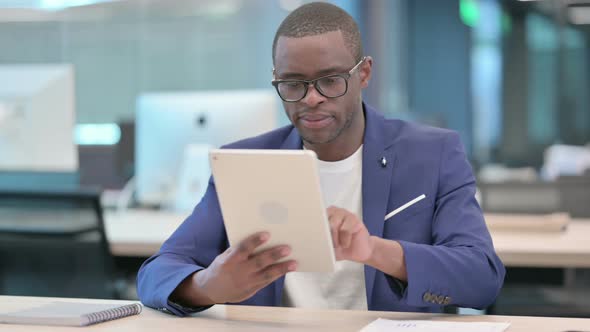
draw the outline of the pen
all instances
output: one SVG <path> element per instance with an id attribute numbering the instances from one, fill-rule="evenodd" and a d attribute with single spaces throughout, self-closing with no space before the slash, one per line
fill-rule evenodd
<path id="1" fill-rule="evenodd" d="M 391 212 L 385 216 L 384 221 L 386 221 L 395 215 L 399 213 L 410 206 L 416 203 L 425 198 L 426 198 L 426 195 L 424 194 L 421 195 L 408 202 Z"/>

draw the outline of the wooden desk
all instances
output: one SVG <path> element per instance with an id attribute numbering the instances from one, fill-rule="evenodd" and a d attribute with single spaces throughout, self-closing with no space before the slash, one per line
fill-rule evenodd
<path id="1" fill-rule="evenodd" d="M 384 312 L 328 310 L 313 310 L 286 308 L 217 305 L 206 311 L 187 318 L 179 318 L 147 308 L 139 315 L 103 323 L 83 328 L 84 331 L 167 331 L 172 330 L 176 332 L 191 331 L 280 331 L 358 331 L 375 319 L 380 318 L 406 320 L 433 320 L 463 322 L 507 322 L 512 323 L 506 332 L 549 332 L 573 330 L 590 331 L 590 319 L 505 316 L 473 316 Z M 21 307 L 32 301 L 50 301 L 107 302 L 111 303 L 118 301 L 38 298 L 0 296 L 0 311 Z M 72 331 L 82 331 L 78 327 L 60 327 L 16 325 L 0 325 L 0 330 L 15 332 L 49 331 L 53 332 Z"/>
<path id="2" fill-rule="evenodd" d="M 495 231 L 491 232 L 496 251 L 506 266 L 515 267 L 545 267 L 568 268 L 590 268 L 590 220 L 573 220 L 565 232 L 555 232 Z M 187 216 L 174 213 L 136 210 L 132 210 L 125 214 L 105 213 L 105 220 L 107 235 L 111 244 L 111 249 L 114 254 L 120 256 L 149 256 L 156 252 L 162 244 L 182 222 Z"/>
<path id="3" fill-rule="evenodd" d="M 515 267 L 544 267 L 567 268 L 590 268 L 590 220 L 577 220 L 570 223 L 564 232 L 548 233 L 550 232 L 520 232 L 495 231 L 491 233 L 496 251 L 506 266 Z"/>

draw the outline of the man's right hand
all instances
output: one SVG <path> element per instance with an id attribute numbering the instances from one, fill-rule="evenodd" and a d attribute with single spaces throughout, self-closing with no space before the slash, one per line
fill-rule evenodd
<path id="1" fill-rule="evenodd" d="M 180 300 L 179 302 L 194 306 L 201 306 L 219 303 L 232 303 L 244 301 L 252 296 L 257 292 L 287 273 L 296 270 L 298 264 L 293 260 L 278 263 L 279 260 L 289 255 L 291 251 L 288 246 L 282 245 L 267 249 L 257 253 L 253 253 L 257 248 L 268 241 L 271 236 L 266 232 L 261 232 L 249 236 L 238 245 L 230 248 L 215 258 L 209 267 L 194 274 L 181 283 L 174 292 L 171 298 Z"/>

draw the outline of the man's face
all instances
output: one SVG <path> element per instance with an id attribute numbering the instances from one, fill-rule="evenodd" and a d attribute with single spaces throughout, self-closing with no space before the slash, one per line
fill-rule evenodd
<path id="1" fill-rule="evenodd" d="M 286 113 L 292 123 L 297 129 L 303 140 L 313 144 L 329 143 L 345 135 L 347 131 L 355 121 L 362 121 L 361 106 L 361 89 L 367 86 L 370 73 L 370 64 L 363 63 L 352 74 L 348 81 L 348 89 L 345 95 L 335 98 L 328 98 L 320 94 L 313 86 L 309 86 L 306 96 L 298 102 L 283 102 Z M 277 40 L 274 63 L 276 79 L 297 79 L 312 80 L 326 75 L 346 73 L 357 64 L 350 51 L 346 47 L 340 31 L 335 31 L 318 35 L 298 38 L 282 37 Z"/>

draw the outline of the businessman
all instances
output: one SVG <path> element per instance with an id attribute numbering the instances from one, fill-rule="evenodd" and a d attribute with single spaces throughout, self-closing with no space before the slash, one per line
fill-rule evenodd
<path id="1" fill-rule="evenodd" d="M 193 212 L 163 245 L 158 253 L 145 262 L 138 274 L 138 294 L 145 305 L 182 316 L 219 303 L 320 308 L 438 312 L 446 305 L 483 308 L 494 302 L 503 282 L 505 270 L 496 254 L 480 208 L 475 199 L 475 182 L 457 133 L 385 118 L 379 112 L 362 102 L 361 91 L 368 86 L 371 76 L 373 59 L 363 54 L 359 30 L 353 19 L 342 9 L 327 3 L 310 3 L 297 8 L 281 24 L 276 33 L 272 50 L 274 68 L 272 83 L 281 99 L 291 124 L 260 136 L 230 144 L 226 148 L 289 149 L 309 149 L 317 152 L 322 193 L 329 207 L 327 212 L 337 259 L 336 272 L 323 274 L 297 272 L 297 262 L 289 259 L 290 247 L 282 245 L 254 254 L 255 250 L 273 235 L 265 232 L 254 234 L 239 244 L 229 248 L 213 178 L 204 196 Z M 387 219 L 388 214 L 409 202 L 413 204 Z"/>

